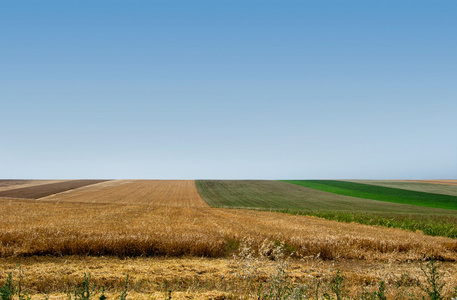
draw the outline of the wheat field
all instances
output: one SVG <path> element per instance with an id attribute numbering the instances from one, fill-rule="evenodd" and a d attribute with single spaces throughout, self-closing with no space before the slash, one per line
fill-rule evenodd
<path id="1" fill-rule="evenodd" d="M 426 236 L 422 234 L 403 230 L 324 220 L 319 218 L 303 216 L 294 216 L 280 213 L 198 207 L 163 206 L 123 204 L 50 202 L 23 200 L 0 200 L 0 257 L 36 255 L 82 255 L 153 256 L 162 255 L 173 256 L 186 255 L 216 257 L 227 256 L 232 246 L 246 239 L 251 240 L 254 248 L 259 249 L 265 241 L 284 241 L 298 257 L 317 256 L 326 259 L 344 258 L 351 259 L 389 260 L 420 260 L 432 254 L 445 261 L 455 261 L 457 257 L 457 241 L 449 238 Z"/>

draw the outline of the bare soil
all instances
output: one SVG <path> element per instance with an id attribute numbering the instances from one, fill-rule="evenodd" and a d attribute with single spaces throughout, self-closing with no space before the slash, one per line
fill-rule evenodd
<path id="1" fill-rule="evenodd" d="M 0 191 L 12 190 L 14 189 L 30 187 L 35 186 L 48 184 L 61 182 L 68 181 L 66 180 L 14 180 L 14 182 L 10 183 L 7 182 L 10 180 L 3 180 L 4 184 L 2 186 L 0 183 Z"/>
<path id="2" fill-rule="evenodd" d="M 33 199 L 37 199 L 54 194 L 77 188 L 84 186 L 93 184 L 105 181 L 106 180 L 70 180 L 66 181 L 46 184 L 37 185 L 6 190 L 0 191 L 0 198 L 16 198 Z"/>

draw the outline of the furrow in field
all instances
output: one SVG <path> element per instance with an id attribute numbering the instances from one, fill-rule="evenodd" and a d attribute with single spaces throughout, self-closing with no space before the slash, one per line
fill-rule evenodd
<path id="1" fill-rule="evenodd" d="M 46 201 L 69 202 L 106 203 L 117 204 L 140 204 L 164 206 L 204 207 L 208 206 L 199 194 L 193 180 L 116 180 L 108 182 L 102 183 L 88 187 L 63 193 L 57 194 L 41 199 Z"/>

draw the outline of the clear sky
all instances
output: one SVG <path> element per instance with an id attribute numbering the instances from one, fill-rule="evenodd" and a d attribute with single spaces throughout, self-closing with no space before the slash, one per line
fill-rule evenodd
<path id="1" fill-rule="evenodd" d="M 365 179 L 424 179 L 457 178 L 457 1 L 385 0 L 335 1 L 167 0 L 160 1 L 70 0 L 1 0 L 0 5 L 0 178 L 70 178 L 221 179 Z"/>

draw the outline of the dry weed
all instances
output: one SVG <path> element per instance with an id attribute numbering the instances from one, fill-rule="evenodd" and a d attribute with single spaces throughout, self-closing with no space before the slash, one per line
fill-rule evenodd
<path id="1" fill-rule="evenodd" d="M 424 294 L 417 286 L 417 282 L 425 282 L 425 276 L 421 270 L 424 266 L 425 262 L 389 262 L 349 260 L 325 261 L 318 259 L 288 259 L 287 255 L 279 260 L 249 254 L 245 257 L 231 258 L 133 258 L 123 259 L 112 257 L 85 257 L 77 256 L 55 257 L 0 258 L 0 286 L 8 273 L 12 272 L 14 279 L 19 277 L 19 265 L 22 273 L 24 290 L 36 298 L 43 299 L 43 295 L 49 295 L 53 298 L 65 295 L 74 288 L 75 283 L 81 282 L 85 274 L 90 274 L 92 282 L 99 288 L 104 287 L 109 298 L 117 297 L 124 287 L 125 279 L 129 274 L 129 299 L 143 299 L 150 295 L 160 298 L 165 297 L 170 290 L 174 299 L 192 298 L 197 299 L 209 299 L 216 296 L 222 299 L 259 298 L 259 288 L 262 295 L 280 292 L 292 299 L 299 293 L 306 299 L 315 299 L 316 289 L 321 298 L 325 292 L 331 294 L 330 283 L 338 270 L 345 279 L 344 285 L 352 299 L 360 299 L 361 292 L 372 293 L 378 290 L 381 281 L 385 281 L 387 299 L 421 299 Z M 457 267 L 454 263 L 442 262 L 439 267 L 446 285 L 443 295 L 449 299 L 453 292 L 453 287 L 457 285 Z"/>

